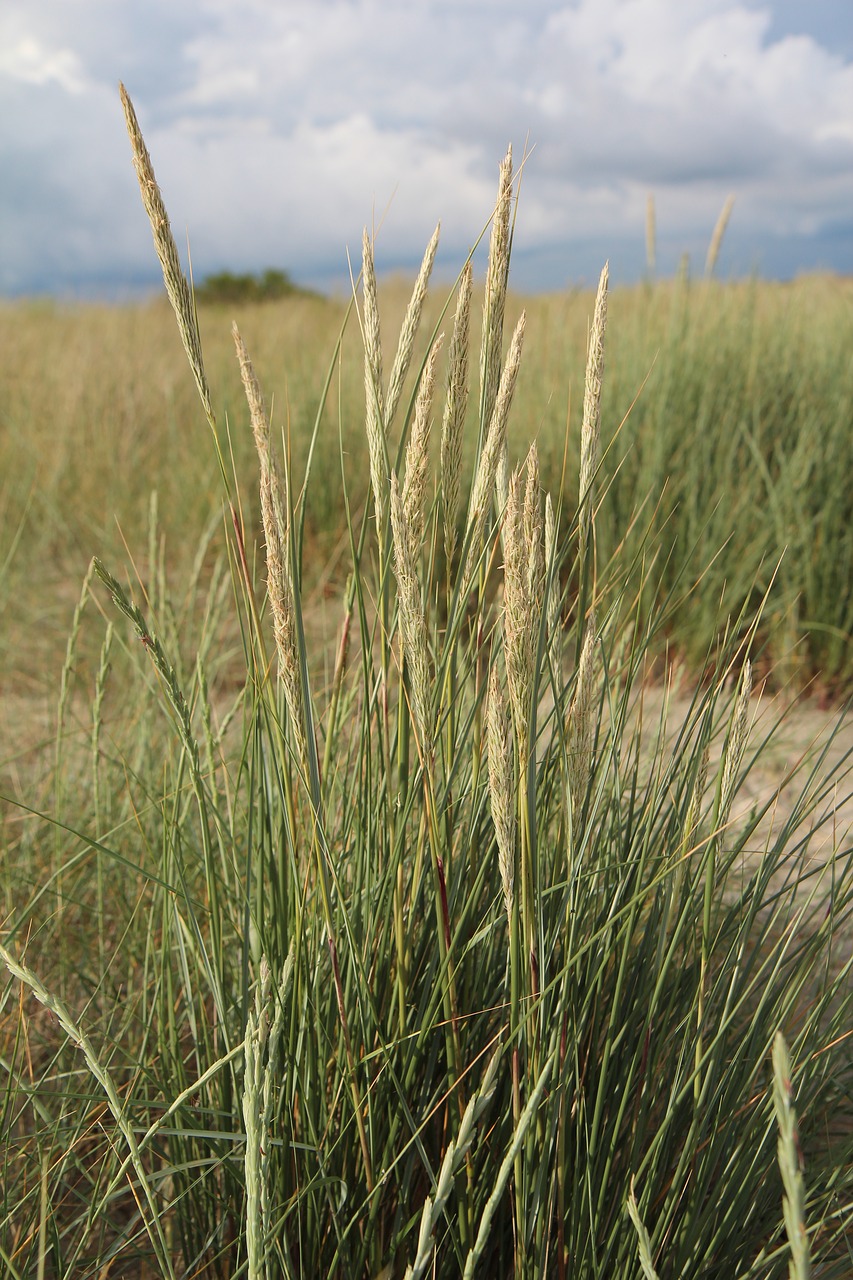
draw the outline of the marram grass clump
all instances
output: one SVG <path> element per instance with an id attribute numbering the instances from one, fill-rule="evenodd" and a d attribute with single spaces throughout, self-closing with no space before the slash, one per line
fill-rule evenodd
<path id="1" fill-rule="evenodd" d="M 515 192 L 511 153 L 505 156 L 493 218 L 479 364 L 470 358 L 471 263 L 466 263 L 433 331 L 419 334 L 437 240 L 430 241 L 386 379 L 372 240 L 352 304 L 363 340 L 370 503 L 357 512 L 341 447 L 350 565 L 331 679 L 308 644 L 302 534 L 314 477 L 296 474 L 240 333 L 233 333 L 249 411 L 228 429 L 253 431 L 261 475 L 255 498 L 222 466 L 224 527 L 243 656 L 238 689 L 209 678 L 215 630 L 188 664 L 176 636 L 160 629 L 164 593 L 134 595 L 100 562 L 95 570 L 134 644 L 143 704 L 166 710 L 165 732 L 150 715 L 109 732 L 117 785 L 106 822 L 79 824 L 57 847 L 65 907 L 98 901 L 99 946 L 78 957 L 65 939 L 62 1000 L 36 974 L 49 960 L 51 880 L 6 925 L 5 1051 L 4 1194 L 0 1252 L 9 1276 L 149 1274 L 183 1277 L 784 1276 L 796 1236 L 799 1274 L 846 1275 L 853 1206 L 849 837 L 831 824 L 844 777 L 789 779 L 799 794 L 790 819 L 735 809 L 739 786 L 768 743 L 750 746 L 751 645 L 712 644 L 714 678 L 698 688 L 678 721 L 664 707 L 650 733 L 644 681 L 655 629 L 636 609 L 650 572 L 642 556 L 599 557 L 595 519 L 606 481 L 599 443 L 607 289 L 604 270 L 590 330 L 580 469 L 571 502 L 543 492 L 537 447 L 511 457 L 508 432 L 524 345 L 538 340 L 522 316 L 511 335 L 503 331 Z M 192 307 L 149 157 L 125 93 L 131 143 L 169 290 L 220 462 L 230 456 L 207 394 Z M 777 1047 L 780 1029 L 796 1049 L 799 1140 L 807 1153 L 808 1193 L 799 1174 Z M 111 925 L 103 872 L 132 881 L 137 898 L 121 930 Z M 466 401 L 479 406 L 471 466 L 462 464 Z M 102 779 L 104 674 L 99 684 L 93 775 Z M 35 1055 L 33 997 L 53 1016 Z M 250 545 L 248 511 L 259 508 L 263 546 Z"/>

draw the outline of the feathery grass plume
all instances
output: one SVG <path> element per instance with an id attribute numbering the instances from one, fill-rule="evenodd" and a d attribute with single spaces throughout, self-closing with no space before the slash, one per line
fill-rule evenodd
<path id="1" fill-rule="evenodd" d="M 363 235 L 363 266 L 362 277 L 363 299 L 363 335 L 365 351 L 364 371 L 366 404 L 366 425 L 371 479 L 379 540 L 383 539 L 386 486 L 389 468 L 386 445 L 382 355 L 376 278 L 372 243 L 365 228 Z"/>
<path id="2" fill-rule="evenodd" d="M 637 1234 L 639 1257 L 645 1280 L 660 1280 L 653 1264 L 651 1253 L 651 1241 L 647 1230 L 641 1218 L 634 1191 L 634 1181 L 632 1176 L 627 1203 L 628 1212 Z"/>
<path id="3" fill-rule="evenodd" d="M 592 767 L 592 757 L 595 729 L 595 709 L 594 705 L 596 626 L 595 613 L 590 613 L 588 620 L 576 678 L 576 684 L 567 719 L 567 746 L 569 791 L 574 813 L 578 812 L 586 792 Z"/>
<path id="4" fill-rule="evenodd" d="M 429 463 L 429 441 L 431 425 L 431 413 L 437 361 L 444 335 L 439 335 L 430 351 L 421 376 L 406 454 L 405 476 L 403 490 L 403 503 L 407 520 L 412 560 L 417 562 L 423 542 L 425 519 L 425 504 Z"/>
<path id="5" fill-rule="evenodd" d="M 545 501 L 544 545 L 546 569 L 550 576 L 546 606 L 548 653 L 553 675 L 559 689 L 562 670 L 562 632 L 560 610 L 560 588 L 556 562 L 557 549 L 556 530 L 556 522 L 550 493 L 547 493 Z"/>
<path id="6" fill-rule="evenodd" d="M 303 764 L 307 761 L 303 692 L 298 655 L 294 596 L 288 549 L 289 525 L 286 513 L 284 483 L 272 444 L 268 417 L 260 386 L 246 347 L 235 323 L 232 328 L 260 466 L 260 502 L 266 549 L 267 589 L 272 614 L 279 668 L 290 718 Z"/>
<path id="7" fill-rule="evenodd" d="M 73 1018 L 66 1005 L 46 988 L 39 977 L 1 944 L 0 956 L 11 974 L 56 1018 L 60 1026 L 73 1044 L 80 1049 L 90 1073 L 104 1092 L 110 1111 L 127 1146 L 130 1160 L 141 1186 L 148 1209 L 148 1216 L 142 1215 L 145 1227 L 161 1269 L 172 1280 L 176 1279 L 162 1225 L 160 1209 L 155 1201 L 150 1179 L 142 1161 L 142 1155 L 134 1128 L 127 1114 L 124 1102 L 110 1073 L 101 1063 L 87 1034 Z M 135 1189 L 134 1193 L 139 1203 L 139 1196 Z"/>
<path id="8" fill-rule="evenodd" d="M 391 519 L 394 553 L 394 564 L 398 587 L 399 612 L 403 649 L 410 675 L 415 723 L 423 749 L 427 749 L 431 740 L 430 685 L 426 627 L 422 594 L 411 552 L 411 536 L 396 474 L 391 474 Z"/>
<path id="9" fill-rule="evenodd" d="M 468 366 L 470 335 L 470 306 L 473 282 L 473 269 L 469 259 L 462 274 L 449 353 L 446 395 L 441 434 L 440 469 L 444 527 L 444 546 L 448 567 L 452 564 L 457 542 L 457 520 L 459 501 L 464 426 L 468 400 Z"/>
<path id="10" fill-rule="evenodd" d="M 705 278 L 709 279 L 713 276 L 717 263 L 723 239 L 733 208 L 735 198 L 734 194 L 729 194 L 719 215 L 712 234 L 707 253 L 705 267 Z"/>
<path id="11" fill-rule="evenodd" d="M 534 669 L 543 601 L 544 557 L 538 463 L 535 447 L 532 447 L 527 460 L 527 474 L 523 498 L 521 476 L 517 471 L 510 480 L 504 522 L 504 642 L 508 683 L 517 738 L 520 746 L 525 741 L 529 727 Z"/>
<path id="12" fill-rule="evenodd" d="M 543 539 L 543 527 L 540 474 L 538 452 L 535 442 L 530 447 L 527 458 L 527 475 L 523 515 L 525 544 L 528 552 L 527 587 L 530 600 L 541 605 L 544 589 L 545 565 L 545 549 Z"/>
<path id="13" fill-rule="evenodd" d="M 647 273 L 650 280 L 654 278 L 656 267 L 656 215 L 654 194 L 649 192 L 647 197 L 646 212 L 646 259 Z"/>
<path id="14" fill-rule="evenodd" d="M 155 248 L 161 264 L 166 290 L 176 317 L 181 337 L 197 386 L 208 421 L 213 425 L 215 421 L 208 383 L 205 372 L 196 310 L 189 285 L 181 267 L 180 260 L 152 163 L 141 132 L 133 105 L 124 85 L 120 84 L 119 89 L 132 149 L 133 162 L 140 188 L 143 204 L 151 226 Z"/>
<path id="15" fill-rule="evenodd" d="M 524 535 L 524 512 L 520 475 L 517 469 L 509 480 L 507 499 L 503 522 L 504 569 L 504 644 L 507 680 L 513 721 L 517 738 L 520 743 L 524 737 L 528 716 L 528 708 L 527 599 L 527 551 Z"/>
<path id="16" fill-rule="evenodd" d="M 786 1231 L 791 1251 L 789 1266 L 789 1280 L 808 1280 L 811 1275 L 810 1251 L 805 1218 L 805 1188 L 796 1114 L 793 1103 L 792 1072 L 787 1046 L 781 1030 L 776 1032 L 772 1048 L 773 1078 L 773 1101 L 779 1128 L 778 1160 L 784 1188 L 783 1209 Z"/>
<path id="17" fill-rule="evenodd" d="M 604 360 L 604 337 L 606 328 L 609 263 L 605 263 L 601 273 L 596 296 L 592 326 L 589 338 L 585 381 L 583 415 L 580 446 L 581 450 L 579 493 L 580 516 L 579 521 L 580 561 L 583 566 L 591 528 L 593 507 L 592 486 L 599 460 L 601 396 Z"/>
<path id="18" fill-rule="evenodd" d="M 515 800 L 514 752 L 511 716 L 504 696 L 497 665 L 493 664 L 489 675 L 487 732 L 490 805 L 497 839 L 499 868 L 507 917 L 511 924 L 514 893 L 517 808 Z"/>
<path id="19" fill-rule="evenodd" d="M 385 431 L 389 430 L 398 406 L 404 383 L 410 364 L 415 338 L 420 321 L 424 301 L 439 241 L 440 224 L 438 224 L 429 242 L 417 277 L 400 332 L 397 349 L 390 373 L 385 408 Z"/>
<path id="20" fill-rule="evenodd" d="M 421 1280 L 432 1262 L 434 1252 L 433 1235 L 442 1218 L 448 1200 L 454 1188 L 454 1180 L 476 1136 L 476 1126 L 495 1092 L 501 1055 L 498 1049 L 489 1061 L 481 1086 L 468 1102 L 455 1138 L 448 1145 L 439 1173 L 434 1192 L 424 1203 L 415 1259 L 405 1272 L 404 1280 Z"/>
<path id="21" fill-rule="evenodd" d="M 512 147 L 509 145 L 505 158 L 500 164 L 498 192 L 491 233 L 485 289 L 480 364 L 481 432 L 485 431 L 492 415 L 498 391 L 502 349 L 502 337 L 510 255 L 510 223 L 512 180 Z"/>
<path id="22" fill-rule="evenodd" d="M 501 376 L 485 444 L 481 454 L 470 501 L 465 535 L 470 538 L 463 580 L 463 593 L 467 588 L 480 554 L 482 538 L 495 484 L 498 461 L 505 446 L 508 417 L 521 360 L 526 319 L 526 314 L 522 312 L 513 335 Z"/>
<path id="23" fill-rule="evenodd" d="M 748 658 L 744 663 L 739 692 L 733 712 L 724 756 L 720 786 L 720 796 L 716 824 L 718 829 L 724 828 L 727 824 L 737 785 L 737 777 L 743 759 L 748 733 L 748 718 L 749 706 L 752 689 L 752 664 Z"/>

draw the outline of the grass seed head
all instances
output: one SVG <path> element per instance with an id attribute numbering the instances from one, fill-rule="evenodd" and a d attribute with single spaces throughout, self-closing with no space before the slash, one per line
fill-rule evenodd
<path id="1" fill-rule="evenodd" d="M 427 247 L 413 290 L 400 333 L 397 350 L 390 374 L 385 410 L 385 429 L 387 434 L 393 421 L 410 364 L 416 335 L 439 240 L 440 223 L 436 228 Z"/>
<path id="2" fill-rule="evenodd" d="M 284 479 L 272 444 L 268 417 L 261 390 L 252 362 L 235 324 L 232 330 L 239 360 L 243 384 L 249 406 L 252 428 L 259 459 L 261 515 L 266 547 L 267 585 L 279 666 L 289 714 L 303 764 L 307 759 L 303 691 L 299 665 L 293 584 L 290 568 L 289 527 Z"/>
<path id="3" fill-rule="evenodd" d="M 516 814 L 512 723 L 496 664 L 492 664 L 489 677 L 487 735 L 490 805 L 497 839 L 499 868 L 507 917 L 511 921 L 514 893 L 516 824 Z"/>
<path id="4" fill-rule="evenodd" d="M 509 482 L 503 530 L 504 560 L 504 630 L 507 676 L 519 748 L 524 744 L 530 727 L 532 690 L 543 601 L 544 559 L 538 461 L 534 446 L 528 455 L 527 474 L 522 493 L 522 476 L 516 471 Z"/>
<path id="5" fill-rule="evenodd" d="M 396 474 L 391 473 L 390 504 L 395 574 L 398 586 L 399 613 L 403 650 L 410 675 L 415 723 L 422 745 L 426 749 L 431 738 L 430 682 L 425 615 L 421 589 L 411 551 L 411 538 L 404 505 Z"/>
<path id="6" fill-rule="evenodd" d="M 463 590 L 467 587 L 480 553 L 480 546 L 495 484 L 499 460 L 505 448 L 508 418 L 521 360 L 526 320 L 526 314 L 522 312 L 516 327 L 504 365 L 485 443 L 479 462 L 470 503 L 467 530 L 471 534 L 465 573 L 463 577 Z"/>
<path id="7" fill-rule="evenodd" d="M 510 145 L 500 166 L 498 192 L 491 233 L 485 291 L 480 368 L 482 413 L 483 427 L 490 421 L 498 389 L 501 363 L 503 327 L 510 255 L 510 226 L 512 179 L 512 149 Z"/>
<path id="8" fill-rule="evenodd" d="M 383 532 L 388 470 L 384 412 L 382 357 L 377 289 L 374 262 L 373 246 L 366 229 L 363 233 L 363 321 L 365 356 L 364 370 L 366 407 L 366 425 L 371 479 L 379 537 Z"/>
<path id="9" fill-rule="evenodd" d="M 705 271 L 705 276 L 708 280 L 713 276 L 717 263 L 721 246 L 732 211 L 735 200 L 734 194 L 730 194 L 727 198 L 720 213 L 712 234 L 706 258 Z"/>
<path id="10" fill-rule="evenodd" d="M 155 248 L 160 261 L 167 293 L 177 320 L 180 334 L 208 420 L 213 424 L 214 416 L 209 388 L 205 372 L 196 311 L 189 285 L 183 271 L 165 207 L 150 157 L 141 132 L 133 105 L 124 85 L 120 84 L 119 88 L 132 150 L 133 162 L 140 188 L 143 204 L 151 226 Z"/>
<path id="11" fill-rule="evenodd" d="M 581 562 L 583 562 L 591 528 L 593 504 L 592 486 L 599 460 L 601 396 L 604 360 L 604 337 L 606 328 L 609 264 L 605 263 L 601 273 L 596 296 L 592 327 L 590 332 L 585 381 L 583 416 L 581 435 L 581 456 L 579 489 Z"/>
<path id="12" fill-rule="evenodd" d="M 456 523 L 458 514 L 464 428 L 468 397 L 468 368 L 470 333 L 470 307 L 473 277 L 470 259 L 462 272 L 449 354 L 447 384 L 441 436 L 440 468 L 444 526 L 444 543 L 447 562 L 451 566 L 456 548 L 457 534 Z"/>
<path id="13" fill-rule="evenodd" d="M 406 452 L 406 466 L 403 493 L 403 502 L 406 514 L 412 559 L 416 562 L 420 554 L 424 535 L 426 494 L 429 462 L 429 443 L 431 423 L 431 413 L 437 361 L 443 339 L 440 334 L 430 351 L 420 380 L 410 435 Z"/>

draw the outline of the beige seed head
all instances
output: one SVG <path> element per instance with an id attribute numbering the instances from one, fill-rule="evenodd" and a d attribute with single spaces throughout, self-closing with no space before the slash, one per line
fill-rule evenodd
<path id="1" fill-rule="evenodd" d="M 499 867 L 507 916 L 511 922 L 514 893 L 516 826 L 516 814 L 512 723 L 503 692 L 497 666 L 493 664 L 489 678 L 487 733 L 490 804 L 497 838 Z"/>
<path id="2" fill-rule="evenodd" d="M 291 724 L 303 766 L 307 761 L 303 691 L 298 655 L 293 584 L 290 568 L 289 531 L 284 483 L 270 437 L 269 421 L 261 390 L 253 365 L 238 329 L 235 324 L 232 330 L 239 359 L 242 379 L 250 410 L 251 423 L 260 465 L 260 491 L 261 515 L 266 547 L 267 587 L 281 678 Z"/>
<path id="3" fill-rule="evenodd" d="M 385 432 L 389 431 L 397 409 L 405 380 L 411 361 L 412 352 L 439 240 L 440 223 L 429 242 L 417 277 L 404 319 L 390 376 L 385 411 Z"/>
<path id="4" fill-rule="evenodd" d="M 532 675 L 529 648 L 529 628 L 527 582 L 528 555 L 524 532 L 524 507 L 519 473 L 515 471 L 509 482 L 503 529 L 504 563 L 504 641 L 507 678 L 516 736 L 520 744 L 525 741 L 529 716 L 530 679 Z"/>
<path id="5" fill-rule="evenodd" d="M 531 602 L 541 610 L 544 588 L 545 567 L 543 533 L 540 474 L 538 452 L 534 441 L 529 451 L 527 461 L 527 478 L 524 505 L 524 534 L 528 555 L 527 577 L 528 595 Z"/>
<path id="6" fill-rule="evenodd" d="M 503 327 L 510 254 L 510 225 L 512 182 L 512 149 L 510 145 L 500 166 L 498 192 L 491 233 L 485 291 L 480 366 L 481 408 L 483 426 L 490 421 L 498 389 L 501 363 Z"/>
<path id="7" fill-rule="evenodd" d="M 468 373 L 470 310 L 473 275 L 470 260 L 462 273 L 449 355 L 447 385 L 442 427 L 440 464 L 443 507 L 445 552 L 448 565 L 452 564 L 457 538 L 456 522 L 458 513 L 464 427 L 468 397 Z"/>
<path id="8" fill-rule="evenodd" d="M 725 232 L 732 212 L 735 199 L 734 195 L 730 193 L 724 204 L 714 228 L 707 253 L 705 268 L 705 276 L 708 280 L 713 276 Z"/>
<path id="9" fill-rule="evenodd" d="M 384 423 L 384 410 L 382 380 L 382 357 L 377 290 L 372 243 L 365 228 L 363 235 L 363 332 L 365 351 L 364 370 L 366 406 L 366 430 L 368 445 L 371 481 L 374 498 L 378 535 L 382 539 L 384 527 L 385 500 L 387 489 L 388 464 Z"/>
<path id="10" fill-rule="evenodd" d="M 604 338 L 606 326 L 609 266 L 606 262 L 601 274 L 596 297 L 592 327 L 589 340 L 585 382 L 583 418 L 581 436 L 581 454 L 579 491 L 580 515 L 580 547 L 582 564 L 584 559 L 592 522 L 593 498 L 592 487 L 599 460 L 600 420 L 601 395 L 604 359 Z"/>
<path id="11" fill-rule="evenodd" d="M 423 748 L 427 748 L 431 740 L 430 682 L 426 626 L 422 594 L 411 553 L 411 538 L 402 497 L 396 474 L 392 472 L 390 486 L 390 507 L 394 554 L 394 566 L 398 589 L 399 614 L 403 649 L 410 675 L 415 726 Z"/>
<path id="12" fill-rule="evenodd" d="M 417 562 L 422 546 L 424 534 L 426 493 L 429 465 L 429 444 L 431 421 L 431 413 L 437 362 L 444 336 L 440 334 L 430 351 L 421 376 L 406 454 L 406 465 L 403 498 L 410 540 L 410 553 L 413 561 Z"/>
<path id="13" fill-rule="evenodd" d="M 471 537 L 463 580 L 463 591 L 467 589 L 481 550 L 480 545 L 495 483 L 499 459 L 505 447 L 508 418 L 521 360 L 526 320 L 526 314 L 522 312 L 516 327 L 504 365 L 488 432 L 477 470 L 470 503 L 467 524 Z"/>
<path id="14" fill-rule="evenodd" d="M 195 307 L 189 286 L 183 271 L 165 207 L 133 105 L 124 85 L 120 84 L 119 88 L 132 150 L 133 163 L 137 176 L 143 203 L 151 227 L 155 248 L 161 264 L 166 290 L 176 317 L 182 340 L 208 420 L 212 425 L 215 420 L 203 362 L 202 349 Z"/>
<path id="15" fill-rule="evenodd" d="M 504 559 L 504 630 L 507 678 L 520 751 L 525 750 L 531 715 L 531 700 L 543 603 L 544 567 L 538 462 L 534 448 L 528 456 L 526 481 L 523 496 L 521 476 L 516 471 L 509 483 L 503 533 Z"/>

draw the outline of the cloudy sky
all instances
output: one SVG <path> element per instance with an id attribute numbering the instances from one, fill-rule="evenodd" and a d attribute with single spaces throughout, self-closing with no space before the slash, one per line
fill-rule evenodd
<path id="1" fill-rule="evenodd" d="M 135 104 L 180 246 L 189 238 L 196 278 L 212 271 L 284 267 L 303 283 L 346 289 L 348 247 L 357 257 L 363 225 L 380 224 L 376 258 L 388 271 L 413 265 L 439 217 L 442 222 L 441 266 L 454 269 L 490 214 L 499 160 L 510 141 L 518 159 L 528 145 L 515 242 L 514 281 L 521 288 L 554 288 L 595 279 L 606 256 L 616 281 L 636 279 L 644 271 L 646 196 L 656 197 L 659 272 L 669 274 L 685 251 L 699 272 L 718 212 L 730 192 L 736 200 L 721 260 L 722 273 L 785 277 L 817 267 L 853 273 L 853 5 L 847 0 L 295 0 L 4 0 L 0 9 L 0 292 L 123 296 L 157 282 L 156 262 L 133 174 L 116 84 L 123 80 Z"/>

